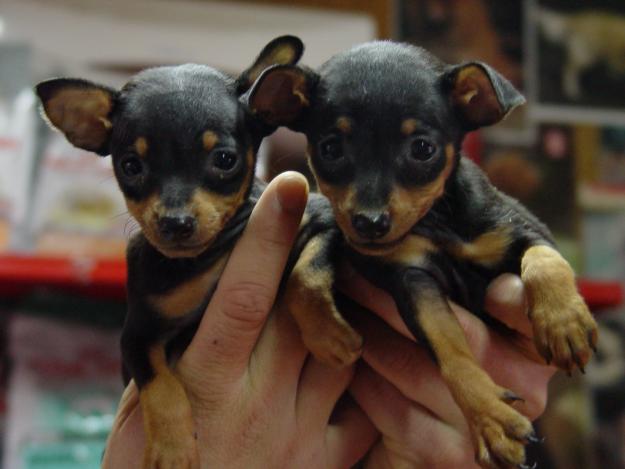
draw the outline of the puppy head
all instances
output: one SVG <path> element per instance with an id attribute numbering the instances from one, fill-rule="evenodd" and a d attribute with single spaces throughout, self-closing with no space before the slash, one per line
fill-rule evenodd
<path id="1" fill-rule="evenodd" d="M 253 114 L 271 125 L 285 125 L 308 135 L 310 162 L 321 190 L 331 200 L 337 221 L 352 246 L 366 254 L 384 254 L 397 246 L 443 194 L 457 163 L 461 141 L 467 131 L 498 122 L 524 100 L 508 81 L 488 66 L 478 62 L 452 66 L 446 65 L 422 49 L 392 42 L 372 42 L 334 56 L 316 72 L 302 67 L 276 66 L 264 71 L 244 98 Z"/>
<path id="2" fill-rule="evenodd" d="M 43 112 L 51 125 L 62 132 L 73 145 L 103 156 L 111 153 L 115 175 L 130 212 L 139 223 L 148 241 L 167 257 L 192 257 L 207 249 L 246 200 L 253 181 L 256 149 L 269 127 L 256 123 L 238 99 L 266 66 L 276 63 L 295 63 L 301 55 L 303 47 L 299 39 L 287 36 L 276 39 L 266 46 L 252 66 L 235 80 L 207 66 L 189 65 L 148 69 L 136 75 L 119 91 L 81 79 L 54 79 L 40 83 L 36 89 L 43 106 Z"/>

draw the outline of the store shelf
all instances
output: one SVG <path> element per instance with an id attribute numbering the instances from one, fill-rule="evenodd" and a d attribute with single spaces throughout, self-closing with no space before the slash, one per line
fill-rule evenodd
<path id="1" fill-rule="evenodd" d="M 618 306 L 622 304 L 624 299 L 623 285 L 618 282 L 598 280 L 580 279 L 578 285 L 580 292 L 591 309 L 595 312 L 599 310 Z"/>
<path id="2" fill-rule="evenodd" d="M 40 257 L 16 255 L 5 255 L 0 257 L 0 295 L 6 297 L 18 296 L 27 293 L 36 288 L 46 287 L 84 294 L 89 296 L 121 299 L 125 298 L 126 268 L 125 261 L 119 260 L 77 259 L 49 257 Z"/>

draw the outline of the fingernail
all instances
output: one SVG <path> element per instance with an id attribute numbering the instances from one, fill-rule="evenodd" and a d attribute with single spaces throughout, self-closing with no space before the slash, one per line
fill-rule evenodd
<path id="1" fill-rule="evenodd" d="M 306 204 L 308 193 L 308 183 L 304 176 L 299 173 L 293 171 L 289 171 L 277 176 L 280 178 L 277 187 L 277 200 L 279 205 L 279 209 L 292 214 L 300 214 Z"/>

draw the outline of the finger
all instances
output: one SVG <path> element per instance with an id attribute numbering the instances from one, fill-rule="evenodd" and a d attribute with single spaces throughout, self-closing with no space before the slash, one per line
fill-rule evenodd
<path id="1" fill-rule="evenodd" d="M 364 348 L 363 357 L 375 371 L 389 381 L 408 398 L 422 405 L 446 422 L 451 424 L 461 431 L 466 432 L 466 424 L 460 412 L 441 377 L 437 367 L 423 348 L 415 347 L 410 341 L 379 322 L 374 316 L 348 301 L 342 296 L 338 296 L 337 301 L 351 322 L 355 324 L 364 337 Z M 543 412 L 546 401 L 547 384 L 554 370 L 544 366 L 527 358 L 524 353 L 507 339 L 499 335 L 487 327 L 479 318 L 456 305 L 452 305 L 452 309 L 457 316 L 462 327 L 470 348 L 477 360 L 496 382 L 520 395 L 525 401 L 517 404 L 519 410 L 529 417 L 534 419 Z"/>
<path id="2" fill-rule="evenodd" d="M 379 433 L 367 416 L 350 397 L 339 409 L 327 431 L 326 438 L 326 444 L 329 463 L 329 467 L 343 468 L 352 467 L 364 456 L 378 437 Z"/>
<path id="3" fill-rule="evenodd" d="M 403 395 L 429 409 L 435 416 L 459 429 L 466 430 L 466 423 L 462 413 L 456 404 L 441 376 L 438 368 L 426 350 L 400 334 L 391 328 L 380 319 L 360 308 L 359 312 L 350 311 L 349 318 L 364 338 L 363 358 L 373 370 L 395 386 Z M 344 312 L 349 307 L 341 300 L 341 307 Z"/>
<path id="4" fill-rule="evenodd" d="M 402 319 L 397 310 L 394 299 L 385 291 L 374 286 L 358 273 L 348 263 L 344 263 L 340 266 L 337 278 L 337 284 L 338 290 L 368 310 L 375 313 L 396 330 L 406 337 L 413 338 Z"/>
<path id="5" fill-rule="evenodd" d="M 250 359 L 249 372 L 253 381 L 263 383 L 268 392 L 272 392 L 279 387 L 282 391 L 295 394 L 304 363 L 307 357 L 308 352 L 301 338 L 300 331 L 291 314 L 282 304 L 277 304 L 268 320 Z M 276 376 L 280 376 L 281 380 L 276 380 Z M 292 386 L 286 386 L 289 380 Z"/>
<path id="6" fill-rule="evenodd" d="M 109 435 L 102 461 L 102 469 L 129 469 L 140 467 L 142 459 L 143 449 L 145 445 L 145 438 L 143 430 L 143 423 L 141 411 L 139 404 L 138 392 L 132 380 L 122 395 L 113 427 Z"/>
<path id="7" fill-rule="evenodd" d="M 423 407 L 409 400 L 396 388 L 366 365 L 363 364 L 357 367 L 355 376 L 350 386 L 350 393 L 359 405 L 384 436 L 387 446 L 395 446 L 403 449 L 405 458 L 412 458 L 410 467 L 468 467 L 461 464 L 473 460 L 473 451 L 469 441 L 452 427 L 439 420 Z"/>
<path id="8" fill-rule="evenodd" d="M 209 372 L 214 375 L 219 374 L 219 382 L 241 377 L 247 368 L 251 352 L 273 304 L 290 249 L 296 235 L 307 197 L 307 184 L 305 178 L 297 173 L 289 172 L 276 177 L 268 186 L 260 198 L 250 217 L 247 227 L 234 249 L 193 340 L 183 356 L 183 362 L 196 368 L 196 373 Z"/>
<path id="9" fill-rule="evenodd" d="M 531 324 L 527 315 L 527 300 L 525 294 L 524 286 L 519 276 L 511 274 L 502 274 L 491 282 L 487 290 L 485 301 L 485 308 L 491 315 L 505 324 L 509 327 L 519 332 L 529 338 L 533 336 Z"/>
<path id="10" fill-rule="evenodd" d="M 452 309 L 457 316 L 462 327 L 472 352 L 482 367 L 496 383 L 518 394 L 524 401 L 515 404 L 515 408 L 531 419 L 535 419 L 544 411 L 547 394 L 547 384 L 554 372 L 554 368 L 545 366 L 541 363 L 528 359 L 523 350 L 510 341 L 510 337 L 503 337 L 489 328 L 474 315 L 456 305 L 452 305 Z"/>
<path id="11" fill-rule="evenodd" d="M 355 366 L 350 366 L 339 369 L 332 368 L 318 361 L 311 355 L 303 368 L 298 388 L 296 412 L 300 421 L 304 421 L 313 428 L 325 427 L 328 423 L 333 410 L 340 397 L 345 391 L 353 376 Z"/>

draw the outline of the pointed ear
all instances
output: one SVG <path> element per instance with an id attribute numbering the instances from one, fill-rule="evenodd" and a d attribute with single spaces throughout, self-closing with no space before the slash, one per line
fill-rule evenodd
<path id="1" fill-rule="evenodd" d="M 252 114 L 256 116 L 270 126 L 293 126 L 309 105 L 315 79 L 314 71 L 306 71 L 299 67 L 284 65 L 277 65 L 265 70 L 258 79 L 251 89 L 242 99 L 247 105 Z"/>
<path id="2" fill-rule="evenodd" d="M 511 83 L 496 71 L 484 63 L 478 62 L 472 62 L 455 67 L 444 75 L 444 86 L 449 94 L 451 103 L 455 111 L 467 130 L 472 130 L 480 127 L 494 124 L 500 121 L 515 107 L 525 103 L 525 99 L 514 87 Z"/>
<path id="3" fill-rule="evenodd" d="M 274 65 L 294 65 L 298 62 L 302 55 L 304 50 L 304 44 L 298 37 L 290 35 L 286 35 L 275 38 L 265 46 L 251 66 L 241 73 L 237 80 L 237 93 L 239 96 L 246 92 L 254 83 L 263 71 L 267 68 Z"/>
<path id="4" fill-rule="evenodd" d="M 51 126 L 61 131 L 70 143 L 77 147 L 105 156 L 110 153 L 109 147 L 112 124 L 110 119 L 118 93 L 115 90 L 80 79 L 66 79 L 62 78 L 49 80 L 39 83 L 36 87 L 36 92 L 41 101 L 44 114 Z"/>

